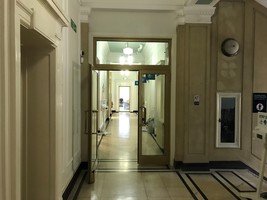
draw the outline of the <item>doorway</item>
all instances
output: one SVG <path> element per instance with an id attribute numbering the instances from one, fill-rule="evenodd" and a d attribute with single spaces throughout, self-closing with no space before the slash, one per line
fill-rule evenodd
<path id="1" fill-rule="evenodd" d="M 129 111 L 130 109 L 130 87 L 128 86 L 120 86 L 119 89 L 119 111 Z"/>
<path id="2" fill-rule="evenodd" d="M 55 49 L 50 45 L 49 41 L 44 38 L 35 31 L 27 29 L 21 26 L 21 102 L 22 108 L 21 112 L 22 151 L 22 200 L 51 199 L 55 196 L 54 192 L 55 184 L 55 177 L 52 170 L 55 168 L 55 161 L 52 155 L 55 155 L 55 72 Z"/>
<path id="3" fill-rule="evenodd" d="M 93 168 L 103 169 L 111 164 L 114 168 L 126 166 L 120 162 L 130 162 L 132 167 L 138 167 L 138 163 L 143 164 L 163 165 L 168 162 L 168 135 L 165 128 L 166 120 L 165 108 L 167 107 L 165 103 L 166 93 L 166 89 L 169 85 L 166 80 L 170 79 L 168 75 L 159 71 L 152 73 L 149 71 L 129 71 L 126 80 L 120 71 L 112 71 L 100 70 L 91 72 L 93 76 L 92 91 L 92 127 L 98 127 L 93 129 L 93 133 L 99 132 L 92 135 L 93 146 L 92 157 L 96 162 L 98 166 Z M 103 109 L 104 106 L 115 105 L 111 114 L 106 113 L 108 109 Z M 116 103 L 109 104 L 109 101 Z"/>
<path id="4" fill-rule="evenodd" d="M 98 170 L 109 167 L 110 168 L 124 168 L 125 164 L 137 167 L 138 137 L 138 115 L 136 111 L 138 108 L 138 86 L 134 85 L 138 78 L 138 71 L 128 71 L 126 76 L 122 71 L 113 71 L 99 70 L 97 74 L 98 76 L 98 83 L 102 85 L 98 91 L 98 94 L 93 95 L 100 97 L 97 102 L 101 102 L 105 101 L 107 106 L 109 105 L 113 108 L 104 110 L 96 109 L 103 113 L 108 110 L 112 110 L 110 114 L 105 115 L 105 118 L 98 117 L 99 130 L 98 139 L 99 143 L 97 151 L 98 161 Z M 104 115 L 99 113 L 99 117 Z M 93 76 L 97 76 L 95 72 Z M 94 84 L 96 89 L 98 87 Z M 91 90 L 95 92 L 95 89 Z M 100 125 L 106 123 L 106 125 Z"/>
<path id="5" fill-rule="evenodd" d="M 147 165 L 168 166 L 170 162 L 170 85 L 171 81 L 170 74 L 171 70 L 170 65 L 171 40 L 167 39 L 132 39 L 100 38 L 94 38 L 94 52 L 96 52 L 90 71 L 98 71 L 101 77 L 101 73 L 110 74 L 104 78 L 108 81 L 115 77 L 115 73 L 121 74 L 125 74 L 129 72 L 135 72 L 139 75 L 129 84 L 119 84 L 111 82 L 107 84 L 103 84 L 103 82 L 92 83 L 92 92 L 98 88 L 101 90 L 102 95 L 92 95 L 96 97 L 105 96 L 106 98 L 97 100 L 101 106 L 96 109 L 98 119 L 103 121 L 96 122 L 99 127 L 97 136 L 102 138 L 95 141 L 103 141 L 99 144 L 95 145 L 96 150 L 92 149 L 91 153 L 95 152 L 98 156 L 97 161 L 100 156 L 101 143 L 112 133 L 108 131 L 103 131 L 101 124 L 106 120 L 100 116 L 110 116 L 109 125 L 116 116 L 120 120 L 125 120 L 128 114 L 130 115 L 134 114 L 137 120 L 136 125 L 136 155 L 135 153 L 137 167 Z M 123 142 L 116 143 L 116 147 L 122 147 Z M 91 129 L 91 138 L 95 138 L 93 129 Z M 128 127 L 127 123 L 123 122 L 121 127 Z M 103 112 L 110 111 L 110 115 L 103 115 Z M 91 109 L 91 123 L 93 119 L 93 109 Z M 136 99 L 136 106 L 133 104 L 132 99 Z M 109 153 L 116 148 L 105 151 Z M 89 167 L 91 167 L 91 160 L 89 159 Z M 110 142 L 105 144 L 110 147 Z M 128 116 L 128 120 L 131 120 L 131 116 Z M 106 85 L 110 88 L 116 89 L 107 89 Z M 107 95 L 102 93 L 107 91 Z M 107 107 L 110 104 L 112 108 Z M 92 96 L 91 102 L 94 101 Z M 127 75 L 123 78 L 127 79 Z M 127 137 L 127 133 L 123 136 Z M 133 92 L 136 88 L 136 93 Z M 118 129 L 121 126 L 117 125 Z M 89 175 L 94 172 L 89 172 Z"/>

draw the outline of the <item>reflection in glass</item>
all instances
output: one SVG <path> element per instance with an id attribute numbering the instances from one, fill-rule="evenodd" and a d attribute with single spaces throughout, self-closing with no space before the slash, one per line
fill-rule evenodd
<path id="1" fill-rule="evenodd" d="M 142 127 L 142 155 L 163 155 L 164 153 L 164 108 L 165 86 L 165 75 L 159 74 L 144 74 L 142 78 L 143 86 L 144 93 L 142 101 L 142 122 L 143 120 Z"/>
<path id="2" fill-rule="evenodd" d="M 235 141 L 235 111 L 236 113 L 235 106 L 236 102 L 234 97 L 225 97 L 221 99 L 221 137 L 221 142 L 226 143 L 234 143 Z"/>
<path id="3" fill-rule="evenodd" d="M 168 50 L 169 44 L 167 41 L 155 41 L 151 42 L 141 41 L 130 42 L 124 41 L 96 41 L 96 64 L 122 65 L 169 65 L 169 54 Z"/>
<path id="4" fill-rule="evenodd" d="M 119 114 L 119 128 L 118 135 L 119 133 L 119 138 L 129 138 L 130 136 L 130 129 L 129 131 L 130 127 L 130 123 L 128 114 L 123 115 L 122 113 L 120 116 Z"/>
<path id="5" fill-rule="evenodd" d="M 97 145 L 98 139 L 97 135 L 98 125 L 98 74 L 96 71 L 92 71 L 92 110 L 91 117 L 92 115 L 91 121 L 91 125 L 92 143 L 92 168 L 93 170 L 96 166 L 97 158 Z"/>

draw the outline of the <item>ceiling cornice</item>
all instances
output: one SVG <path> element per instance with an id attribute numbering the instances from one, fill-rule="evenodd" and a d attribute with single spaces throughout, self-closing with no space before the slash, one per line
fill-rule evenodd
<path id="1" fill-rule="evenodd" d="M 211 23 L 211 18 L 215 12 L 215 7 L 214 7 L 207 5 L 194 5 L 192 6 L 188 6 L 184 7 L 185 21 L 185 23 Z"/>
<path id="2" fill-rule="evenodd" d="M 170 12 L 176 12 L 177 19 L 176 17 L 177 24 L 194 23 L 202 23 L 211 24 L 211 18 L 215 12 L 215 6 L 220 0 L 214 0 L 208 5 L 196 4 L 197 0 L 163 0 L 165 1 L 159 0 L 137 0 L 133 1 L 127 0 L 81 0 L 81 19 L 87 20 L 91 13 L 92 9 L 103 10 L 126 11 L 130 10 L 135 11 L 150 11 L 163 12 L 161 11 Z"/>
<path id="3" fill-rule="evenodd" d="M 92 11 L 91 7 L 87 6 L 80 6 L 80 18 L 81 22 L 88 22 L 89 17 L 91 13 L 91 9 Z"/>
<path id="4" fill-rule="evenodd" d="M 178 25 L 182 25 L 188 23 L 193 23 L 210 24 L 211 22 L 211 18 L 215 12 L 215 7 L 208 5 L 189 5 L 191 6 L 186 6 L 177 10 L 176 12 L 177 14 L 177 23 Z"/>
<path id="5" fill-rule="evenodd" d="M 184 1 L 176 1 L 172 0 L 160 1 L 148 1 L 150 0 L 142 1 L 120 1 L 122 0 L 113 1 L 101 0 L 103 1 L 95 0 L 82 0 L 81 2 L 81 6 L 91 7 L 91 9 L 97 9 L 126 10 L 142 10 L 161 11 L 176 11 L 179 6 L 183 6 Z"/>

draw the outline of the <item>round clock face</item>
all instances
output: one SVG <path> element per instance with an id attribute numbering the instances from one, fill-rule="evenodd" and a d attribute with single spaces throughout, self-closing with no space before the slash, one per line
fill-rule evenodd
<path id="1" fill-rule="evenodd" d="M 221 47 L 222 53 L 226 56 L 230 57 L 236 55 L 237 55 L 237 54 L 239 50 L 239 44 L 235 39 L 227 38 L 229 39 L 225 39 L 222 44 Z"/>

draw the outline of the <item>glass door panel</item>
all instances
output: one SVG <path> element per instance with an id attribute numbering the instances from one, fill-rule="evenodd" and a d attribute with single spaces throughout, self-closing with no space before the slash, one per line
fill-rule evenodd
<path id="1" fill-rule="evenodd" d="M 135 41 L 125 39 L 99 38 L 94 38 L 94 43 L 96 50 L 94 61 L 95 66 L 107 65 L 111 67 L 112 66 L 124 65 L 127 66 L 138 66 L 142 65 L 151 66 L 153 65 L 159 67 L 159 68 L 169 66 L 170 56 L 169 52 L 170 52 L 171 41 L 168 39 L 151 39 L 150 41 L 146 39 L 134 39 Z"/>
<path id="2" fill-rule="evenodd" d="M 218 147 L 239 148 L 240 146 L 240 114 L 241 98 L 241 94 L 239 93 L 218 93 L 217 96 L 217 119 L 218 117 L 217 124 L 217 136 L 216 146 Z"/>
<path id="3" fill-rule="evenodd" d="M 92 73 L 92 111 L 91 116 L 92 116 L 91 120 L 91 124 L 92 130 L 91 129 L 92 139 L 92 168 L 93 170 L 96 166 L 97 160 L 97 152 L 98 136 L 97 131 L 98 133 L 98 76 L 99 76 L 97 71 L 93 70 Z"/>
<path id="4" fill-rule="evenodd" d="M 165 81 L 167 80 L 167 74 L 161 73 L 140 73 L 140 90 L 141 90 L 139 98 L 140 107 L 139 112 L 141 113 L 139 119 L 139 163 L 162 164 L 168 164 L 169 152 L 169 121 L 166 120 L 166 112 L 169 108 L 170 103 L 165 101 L 171 98 L 167 98 L 170 92 L 166 90 L 166 85 L 170 83 Z"/>

